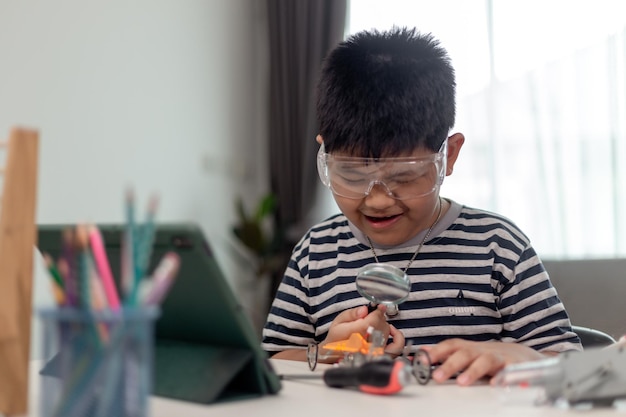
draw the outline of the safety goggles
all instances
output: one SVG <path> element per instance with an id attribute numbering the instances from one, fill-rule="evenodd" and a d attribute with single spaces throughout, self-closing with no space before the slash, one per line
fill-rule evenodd
<path id="1" fill-rule="evenodd" d="M 438 152 L 423 158 L 400 157 L 388 158 L 369 158 L 340 156 L 326 153 L 323 143 L 318 151 L 317 160 L 318 172 L 322 183 L 338 195 L 346 198 L 359 199 L 369 195 L 374 186 L 378 185 L 388 196 L 400 200 L 422 197 L 432 193 L 442 184 L 445 177 L 447 154 L 447 138 L 441 146 Z"/>

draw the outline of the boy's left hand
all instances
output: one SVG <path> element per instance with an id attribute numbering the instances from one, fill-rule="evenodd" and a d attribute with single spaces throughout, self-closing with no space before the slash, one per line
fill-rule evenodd
<path id="1" fill-rule="evenodd" d="M 459 385 L 470 385 L 479 379 L 488 376 L 492 377 L 508 364 L 544 359 L 545 356 L 531 348 L 517 343 L 491 342 L 477 342 L 454 338 L 446 340 L 435 345 L 421 347 L 428 352 L 433 364 L 440 363 L 432 376 L 435 381 L 441 383 L 458 374 L 456 380 Z"/>

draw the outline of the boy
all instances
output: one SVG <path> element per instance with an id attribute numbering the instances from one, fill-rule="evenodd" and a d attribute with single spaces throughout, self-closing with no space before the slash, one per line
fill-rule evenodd
<path id="1" fill-rule="evenodd" d="M 308 342 L 324 343 L 346 339 L 355 331 L 364 334 L 370 325 L 390 336 L 387 352 L 400 354 L 406 342 L 428 348 L 432 361 L 442 363 L 432 377 L 440 383 L 458 373 L 457 384 L 468 385 L 485 376 L 492 376 L 509 363 L 533 360 L 568 350 L 581 350 L 580 342 L 542 264 L 525 235 L 510 220 L 498 215 L 464 206 L 438 195 L 445 176 L 451 175 L 465 138 L 460 132 L 449 135 L 455 119 L 455 73 L 446 52 L 433 37 L 413 30 L 395 28 L 388 32 L 362 32 L 341 43 L 325 60 L 318 88 L 319 151 L 318 167 L 322 181 L 330 188 L 341 212 L 311 228 L 295 247 L 264 328 L 263 348 L 276 358 L 305 360 Z M 410 296 L 398 306 L 397 315 L 387 314 L 383 306 L 369 313 L 366 301 L 357 291 L 354 278 L 361 267 L 376 262 L 394 265 L 407 273 L 411 282 Z"/>

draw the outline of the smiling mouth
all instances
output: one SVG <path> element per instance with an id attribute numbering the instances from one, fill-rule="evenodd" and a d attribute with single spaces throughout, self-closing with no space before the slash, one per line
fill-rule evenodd
<path id="1" fill-rule="evenodd" d="M 373 223 L 381 223 L 389 221 L 394 219 L 400 216 L 400 214 L 397 215 L 396 215 L 381 217 L 365 216 L 368 220 L 369 221 Z"/>

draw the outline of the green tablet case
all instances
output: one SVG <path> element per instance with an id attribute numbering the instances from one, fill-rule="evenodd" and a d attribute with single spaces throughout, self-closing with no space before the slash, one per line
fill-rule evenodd
<path id="1" fill-rule="evenodd" d="M 167 251 L 174 251 L 180 256 L 181 266 L 174 285 L 161 307 L 161 316 L 155 326 L 155 360 L 153 394 L 160 396 L 205 404 L 248 398 L 277 393 L 281 388 L 280 380 L 272 369 L 267 356 L 261 347 L 249 317 L 238 301 L 220 269 L 207 240 L 196 224 L 158 224 L 152 252 L 150 272 Z M 100 226 L 113 273 L 119 281 L 121 241 L 123 225 L 105 224 Z M 61 252 L 61 232 L 66 225 L 38 225 L 38 246 L 41 252 L 45 252 L 57 258 Z"/>

